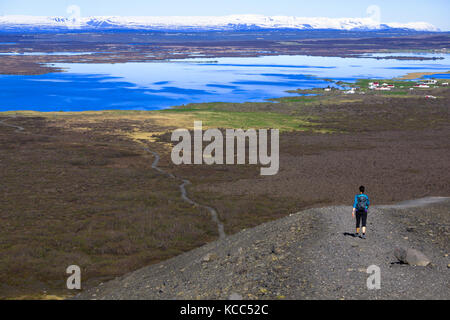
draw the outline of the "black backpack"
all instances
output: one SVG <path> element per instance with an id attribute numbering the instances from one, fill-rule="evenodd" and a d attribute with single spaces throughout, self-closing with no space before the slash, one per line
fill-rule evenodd
<path id="1" fill-rule="evenodd" d="M 363 195 L 359 195 L 357 199 L 356 210 L 359 211 L 365 211 L 367 206 L 367 197 Z"/>

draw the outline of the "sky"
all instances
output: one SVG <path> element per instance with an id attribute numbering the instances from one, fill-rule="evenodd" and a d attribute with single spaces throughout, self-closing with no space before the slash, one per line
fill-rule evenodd
<path id="1" fill-rule="evenodd" d="M 402 23 L 422 21 L 431 23 L 443 31 L 450 31 L 450 0 L 311 0 L 125 0 L 21 0 L 0 0 L 0 15 L 14 15 L 12 14 L 43 16 L 68 16 L 67 9 L 70 5 L 77 5 L 81 10 L 81 16 L 167 16 L 197 16 L 243 14 L 281 15 L 307 17 L 328 17 L 333 18 L 352 17 L 367 17 L 367 7 L 374 5 L 380 7 L 381 22 L 398 22 Z"/>

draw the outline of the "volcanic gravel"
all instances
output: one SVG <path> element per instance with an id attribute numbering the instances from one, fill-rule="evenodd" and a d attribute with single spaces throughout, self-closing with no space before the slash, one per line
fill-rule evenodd
<path id="1" fill-rule="evenodd" d="M 450 199 L 437 197 L 419 201 L 386 206 L 375 206 L 369 209 L 367 239 L 351 236 L 354 231 L 354 220 L 349 206 L 337 206 L 310 209 L 246 230 L 196 249 L 161 263 L 146 267 L 81 293 L 75 299 L 228 299 L 231 295 L 240 296 L 244 299 L 450 299 L 448 276 L 450 260 L 448 256 Z M 419 249 L 433 262 L 426 267 L 417 267 L 399 263 L 392 252 L 398 246 Z M 381 288 L 369 290 L 367 286 L 367 268 L 372 265 L 379 266 L 381 273 Z"/>

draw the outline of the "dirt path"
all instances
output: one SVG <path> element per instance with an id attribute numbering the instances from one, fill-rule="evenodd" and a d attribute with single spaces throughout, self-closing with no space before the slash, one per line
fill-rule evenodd
<path id="1" fill-rule="evenodd" d="M 374 207 L 369 210 L 367 240 L 352 236 L 355 221 L 351 215 L 351 207 L 334 207 L 321 209 L 324 236 L 318 241 L 309 246 L 306 262 L 297 268 L 292 274 L 293 278 L 305 277 L 304 270 L 309 269 L 309 281 L 312 285 L 306 289 L 298 290 L 293 292 L 293 297 L 300 297 L 304 296 L 311 299 L 394 299 L 398 298 L 407 299 L 448 299 L 450 295 L 448 279 L 448 257 L 444 257 L 447 252 L 441 251 L 433 245 L 433 239 L 423 239 L 418 235 L 407 231 L 408 226 L 400 224 L 397 220 L 393 219 L 394 215 L 407 216 L 421 210 L 421 207 L 443 202 L 450 204 L 447 198 L 435 198 L 418 199 L 395 205 Z M 398 263 L 392 253 L 395 247 L 413 247 L 423 251 L 434 263 L 428 267 L 414 267 Z M 367 268 L 372 265 L 379 266 L 381 273 L 381 290 L 368 290 L 366 283 L 368 277 Z M 448 220 L 440 222 L 448 225 Z M 448 205 L 446 214 L 450 213 Z"/>
<path id="2" fill-rule="evenodd" d="M 205 208 L 210 214 L 213 221 L 217 226 L 219 237 L 220 239 L 224 239 L 226 236 L 223 225 L 220 221 L 218 217 L 217 211 L 213 208 L 199 203 L 191 199 L 188 195 L 186 189 L 187 184 L 188 185 L 192 183 L 189 180 L 183 179 L 177 177 L 171 173 L 165 171 L 158 167 L 158 162 L 159 164 L 160 157 L 158 153 L 149 149 L 148 147 L 145 147 L 144 150 L 150 153 L 154 156 L 154 160 L 152 164 L 152 168 L 163 174 L 168 176 L 171 178 L 176 179 L 181 181 L 181 184 L 179 186 L 181 197 L 183 200 L 194 206 L 199 207 Z"/>
<path id="3" fill-rule="evenodd" d="M 143 268 L 80 294 L 78 299 L 227 299 L 233 292 L 244 299 L 450 299 L 448 257 L 450 198 L 422 199 L 419 207 L 402 206 L 383 206 L 371 208 L 369 213 L 367 239 L 356 238 L 348 234 L 354 231 L 354 220 L 351 216 L 351 206 L 337 206 L 306 210 L 232 235 L 158 264 Z M 398 263 L 393 254 L 393 249 L 398 246 L 412 247 L 423 251 L 433 263 L 426 267 L 416 267 Z M 367 289 L 367 268 L 372 265 L 379 266 L 381 273 L 381 290 L 371 290 Z M 429 228 L 434 228 L 436 233 L 442 231 L 443 246 L 439 246 L 439 238 L 427 234 Z M 440 228 L 432 217 L 439 217 Z"/>
<path id="4" fill-rule="evenodd" d="M 181 181 L 179 187 L 182 199 L 190 204 L 194 206 L 203 208 L 207 210 L 210 214 L 213 221 L 217 226 L 219 236 L 220 240 L 226 237 L 223 224 L 220 221 L 218 217 L 217 211 L 213 208 L 209 206 L 203 205 L 193 200 L 188 196 L 186 188 L 187 184 L 188 185 L 192 183 L 188 180 L 179 178 L 172 174 L 165 171 L 158 167 L 160 157 L 158 153 L 149 149 L 148 147 L 145 147 L 144 150 L 153 155 L 154 159 L 152 164 L 152 168 L 165 175 L 173 179 L 177 179 Z M 16 116 L 9 116 L 7 119 L 0 120 L 0 124 L 5 126 L 15 128 L 17 132 L 21 132 L 26 131 L 24 127 L 7 123 L 5 122 L 12 118 L 16 118 Z"/>
<path id="5" fill-rule="evenodd" d="M 20 132 L 26 130 L 23 127 L 7 123 L 5 122 L 8 120 L 14 118 L 16 118 L 16 116 L 11 116 L 3 120 L 0 120 L 0 125 L 5 125 L 3 126 L 11 127 L 16 129 L 16 132 Z"/>
<path id="6" fill-rule="evenodd" d="M 421 207 L 438 203 L 442 202 L 448 199 L 449 198 L 443 197 L 425 197 L 425 198 L 403 201 L 394 205 L 377 206 L 379 207 L 377 208 L 384 209 L 388 209 L 393 208 L 404 209 L 417 207 Z"/>

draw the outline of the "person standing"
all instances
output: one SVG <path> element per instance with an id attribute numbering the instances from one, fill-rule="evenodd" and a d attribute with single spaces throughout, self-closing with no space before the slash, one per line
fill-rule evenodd
<path id="1" fill-rule="evenodd" d="M 365 187 L 360 185 L 359 189 L 360 193 L 355 196 L 352 213 L 354 219 L 356 215 L 356 230 L 355 237 L 359 236 L 360 230 L 360 223 L 362 228 L 362 233 L 361 238 L 366 239 L 366 226 L 368 209 L 370 204 L 369 197 L 365 193 Z"/>

